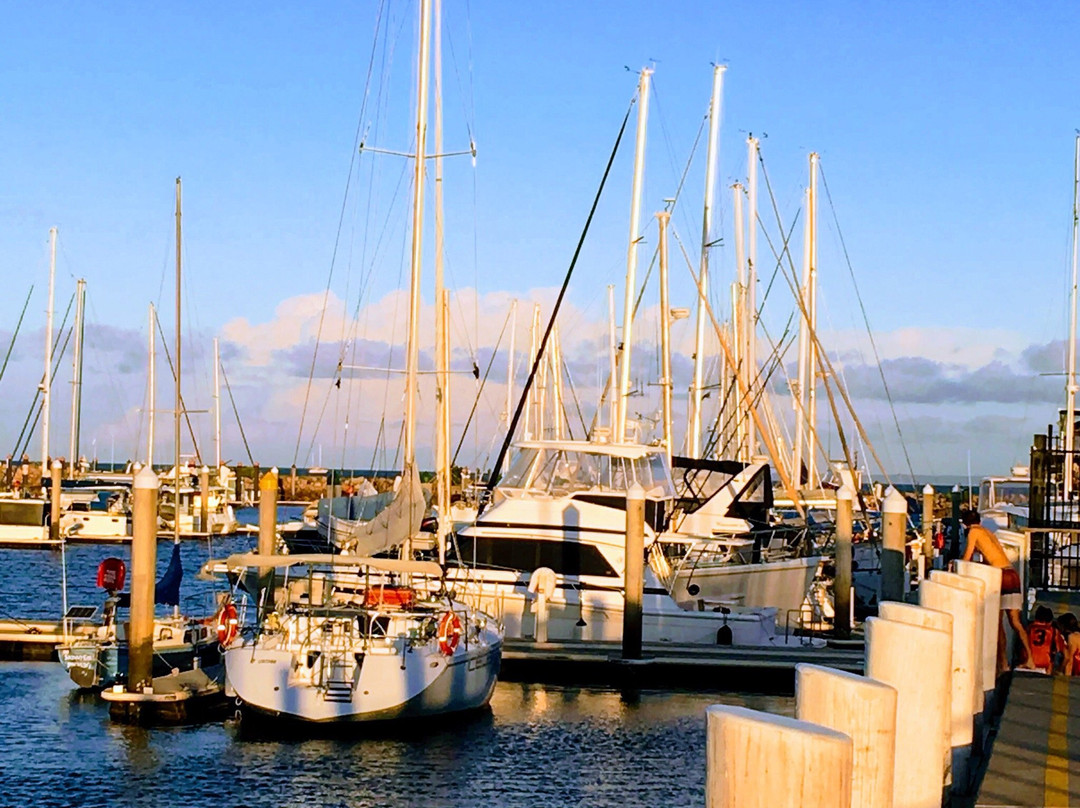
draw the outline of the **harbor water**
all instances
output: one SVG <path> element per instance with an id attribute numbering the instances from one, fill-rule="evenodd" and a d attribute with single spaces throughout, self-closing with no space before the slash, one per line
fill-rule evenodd
<path id="1" fill-rule="evenodd" d="M 722 701 L 791 715 L 794 701 L 786 697 L 655 691 L 634 692 L 500 682 L 488 710 L 429 723 L 364 726 L 348 735 L 322 736 L 292 731 L 282 735 L 243 726 L 234 718 L 199 725 L 149 729 L 111 723 L 106 705 L 94 695 L 77 691 L 57 662 L 0 662 L 0 806 L 449 806 L 620 806 L 698 806 L 704 803 L 706 706 Z M 60 618 L 61 554 L 54 550 L 0 550 L 0 612 L 6 617 Z M 189 614 L 212 609 L 217 583 L 196 580 L 195 573 L 207 558 L 251 549 L 254 536 L 239 536 L 181 543 L 185 574 L 181 597 Z M 95 586 L 96 565 L 109 555 L 129 560 L 129 547 L 112 545 L 70 545 L 66 551 L 70 604 L 101 604 L 102 593 Z M 159 575 L 168 563 L 171 542 L 158 542 Z"/>

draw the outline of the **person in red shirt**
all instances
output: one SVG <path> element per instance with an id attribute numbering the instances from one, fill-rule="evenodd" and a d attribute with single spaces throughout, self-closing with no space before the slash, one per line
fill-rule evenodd
<path id="1" fill-rule="evenodd" d="M 1054 623 L 1053 613 L 1047 606 L 1039 606 L 1035 612 L 1034 619 L 1027 628 L 1028 637 L 1031 654 L 1031 661 L 1034 667 L 1049 674 L 1054 670 L 1053 655 L 1062 645 L 1058 630 Z"/>
<path id="2" fill-rule="evenodd" d="M 1058 618 L 1058 625 L 1060 632 L 1063 636 L 1063 648 L 1064 654 L 1063 671 L 1064 675 L 1080 676 L 1080 626 L 1075 615 L 1071 613 L 1065 613 Z"/>

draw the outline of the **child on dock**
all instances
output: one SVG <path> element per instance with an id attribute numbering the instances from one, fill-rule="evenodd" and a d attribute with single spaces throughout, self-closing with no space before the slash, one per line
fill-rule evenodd
<path id="1" fill-rule="evenodd" d="M 1028 627 L 1027 631 L 1032 663 L 1035 668 L 1047 674 L 1053 673 L 1055 667 L 1054 662 L 1054 656 L 1063 649 L 1064 645 L 1061 635 L 1054 621 L 1054 616 L 1052 610 L 1045 606 L 1039 606 L 1035 612 L 1034 619 Z"/>
<path id="2" fill-rule="evenodd" d="M 1080 676 L 1080 625 L 1075 614 L 1068 612 L 1059 617 L 1057 621 L 1058 628 L 1063 638 L 1063 644 L 1064 658 L 1062 668 L 1062 672 L 1066 675 Z"/>

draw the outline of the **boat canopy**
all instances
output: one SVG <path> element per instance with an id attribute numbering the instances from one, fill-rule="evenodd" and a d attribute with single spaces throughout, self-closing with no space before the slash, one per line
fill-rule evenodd
<path id="1" fill-rule="evenodd" d="M 442 568 L 435 562 L 366 557 L 332 554 L 317 554 L 263 555 L 256 553 L 245 553 L 230 555 L 224 563 L 229 572 L 237 572 L 247 569 L 285 568 L 298 565 L 358 568 L 362 567 L 392 573 L 406 573 L 437 577 L 442 576 Z M 209 562 L 207 568 L 215 563 Z"/>
<path id="2" fill-rule="evenodd" d="M 503 491 L 514 491 L 553 496 L 565 496 L 578 492 L 616 493 L 623 495 L 635 483 L 641 485 L 649 498 L 670 498 L 675 494 L 663 448 L 633 444 L 612 444 L 577 441 L 529 441 L 517 444 L 518 452 L 498 486 Z"/>

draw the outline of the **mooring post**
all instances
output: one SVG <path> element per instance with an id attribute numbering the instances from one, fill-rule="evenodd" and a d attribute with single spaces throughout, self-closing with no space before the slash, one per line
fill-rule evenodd
<path id="1" fill-rule="evenodd" d="M 272 555 L 276 549 L 277 499 L 278 490 L 277 469 L 271 469 L 258 479 L 259 495 L 259 527 L 257 548 L 259 554 Z"/>
<path id="2" fill-rule="evenodd" d="M 642 611 L 644 564 L 645 491 L 639 484 L 635 483 L 627 490 L 626 509 L 624 599 L 622 658 L 636 660 L 641 658 L 642 648 Z"/>
<path id="3" fill-rule="evenodd" d="M 200 484 L 200 512 L 199 510 L 200 523 L 199 532 L 209 533 L 209 510 L 208 506 L 209 494 L 209 470 L 207 466 L 203 465 L 200 470 L 199 482 Z"/>
<path id="4" fill-rule="evenodd" d="M 50 480 L 50 514 L 49 537 L 51 543 L 60 543 L 61 499 L 61 483 L 63 464 L 58 460 L 54 460 L 50 468 L 51 475 Z"/>
<path id="5" fill-rule="evenodd" d="M 855 493 L 846 482 L 836 493 L 837 506 L 834 590 L 834 623 L 836 636 L 842 639 L 850 639 L 851 629 L 851 612 L 853 512 L 853 501 Z"/>
<path id="6" fill-rule="evenodd" d="M 234 501 L 241 505 L 243 504 L 243 480 L 241 474 L 242 466 L 236 465 L 234 468 L 234 478 L 233 482 L 234 492 Z"/>
<path id="7" fill-rule="evenodd" d="M 252 497 L 251 502 L 254 506 L 256 499 L 260 496 L 259 487 L 261 479 L 261 471 L 259 463 L 254 463 L 252 467 L 253 471 L 252 478 Z"/>
<path id="8" fill-rule="evenodd" d="M 940 808 L 942 801 L 946 761 L 949 751 L 947 733 L 949 725 L 949 706 L 952 636 L 946 632 L 878 617 L 866 620 L 866 675 L 897 690 L 897 712 L 893 800 L 894 808 Z"/>
<path id="9" fill-rule="evenodd" d="M 962 555 L 962 548 L 961 505 L 961 488 L 957 483 L 950 492 L 951 500 L 951 521 L 949 533 L 949 543 L 948 556 L 950 560 L 958 558 Z"/>
<path id="10" fill-rule="evenodd" d="M 151 686 L 152 674 L 158 502 L 158 478 L 148 465 L 133 480 L 133 529 L 131 559 L 132 565 L 130 612 L 128 679 L 128 691 L 138 693 Z"/>
<path id="11" fill-rule="evenodd" d="M 707 768 L 706 773 L 706 808 L 739 808 L 743 806 L 800 806 L 804 808 L 850 808 L 852 804 L 853 742 L 847 735 L 809 722 L 728 705 L 713 705 L 706 709 Z"/>
<path id="12" fill-rule="evenodd" d="M 881 601 L 900 601 L 904 600 L 906 571 L 905 539 L 907 510 L 907 503 L 904 497 L 891 485 L 886 493 L 881 507 L 882 515 L 883 540 L 881 562 L 882 585 Z"/>
<path id="13" fill-rule="evenodd" d="M 984 713 L 991 707 L 997 683 L 997 653 L 998 635 L 1001 623 L 1000 605 L 1002 572 L 1000 568 L 972 561 L 957 560 L 956 565 L 957 573 L 963 576 L 977 578 L 986 584 L 982 606 L 983 611 L 982 628 L 982 673 L 981 680 L 984 693 L 983 706 Z"/>
<path id="14" fill-rule="evenodd" d="M 796 718 L 834 730 L 850 737 L 853 743 L 852 794 L 851 805 L 866 808 L 893 808 L 893 771 L 895 763 L 895 742 L 897 693 L 893 687 L 866 677 L 827 667 L 803 663 L 796 666 Z"/>
<path id="15" fill-rule="evenodd" d="M 290 501 L 296 501 L 297 468 L 294 462 L 291 467 L 290 472 Z"/>
<path id="16" fill-rule="evenodd" d="M 922 490 L 923 497 L 922 520 L 923 555 L 925 561 L 925 574 L 929 574 L 929 570 L 933 565 L 935 551 L 933 539 L 934 533 L 934 512 L 935 490 L 928 482 Z"/>

